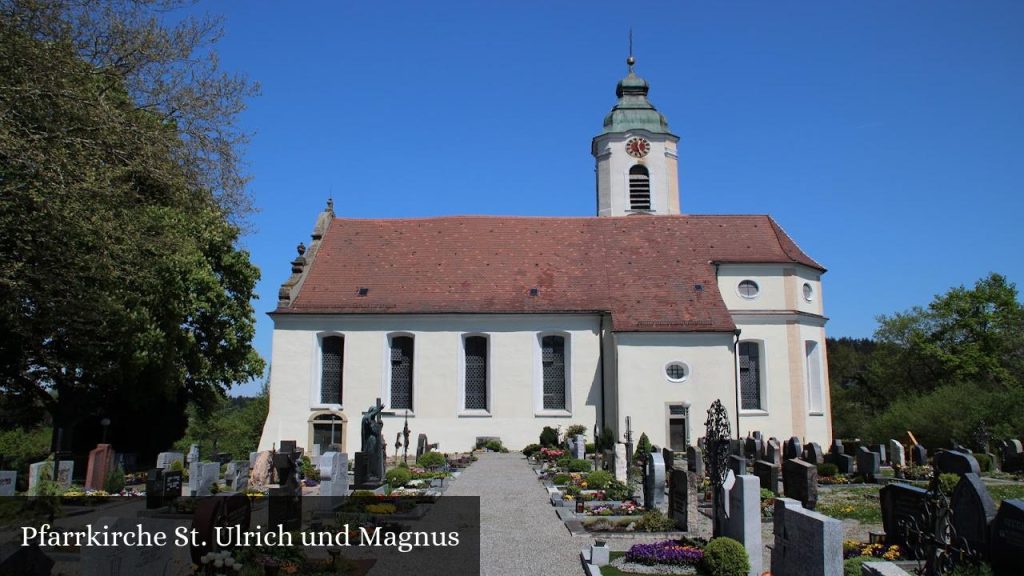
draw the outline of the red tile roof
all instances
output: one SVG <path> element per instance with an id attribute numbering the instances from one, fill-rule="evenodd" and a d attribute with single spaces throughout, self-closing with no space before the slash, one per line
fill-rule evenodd
<path id="1" fill-rule="evenodd" d="M 417 219 L 360 220 L 336 218 L 331 222 L 299 293 L 289 306 L 278 308 L 277 313 L 518 313 L 611 312 L 613 331 L 732 331 L 735 326 L 717 288 L 714 263 L 798 263 L 823 271 L 822 266 L 807 256 L 769 216 L 687 216 L 570 217 L 566 218 L 464 216 Z M 370 289 L 364 297 L 356 293 L 362 287 Z M 538 288 L 537 296 L 530 296 L 530 288 Z"/>

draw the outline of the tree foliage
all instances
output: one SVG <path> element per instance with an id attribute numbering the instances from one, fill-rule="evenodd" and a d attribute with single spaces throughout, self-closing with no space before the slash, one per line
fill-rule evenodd
<path id="1" fill-rule="evenodd" d="M 1024 416 L 1004 408 L 1024 402 L 1024 311 L 1015 286 L 1000 274 L 991 274 L 969 287 L 960 286 L 936 297 L 926 306 L 880 318 L 874 341 L 842 339 L 828 341 L 828 350 L 834 430 L 837 437 L 861 437 L 877 441 L 904 437 L 908 429 L 927 446 L 948 446 L 951 439 L 978 445 L 977 437 L 1018 435 L 1024 428 Z"/>
<path id="2" fill-rule="evenodd" d="M 269 407 L 269 396 L 265 385 L 260 395 L 256 397 L 236 397 L 219 399 L 211 406 L 190 405 L 188 409 L 188 426 L 184 436 L 175 445 L 175 449 L 186 452 L 193 443 L 200 444 L 200 454 L 209 455 L 219 452 L 230 453 L 234 459 L 248 459 L 249 453 L 257 449 Z"/>
<path id="3" fill-rule="evenodd" d="M 196 77 L 172 72 L 190 64 L 190 56 L 212 31 L 194 22 L 164 30 L 156 17 L 143 17 L 148 3 L 0 0 L 0 317 L 0 387 L 4 394 L 4 412 L 18 415 L 25 427 L 39 408 L 49 413 L 56 427 L 68 429 L 108 414 L 125 440 L 121 449 L 160 449 L 144 445 L 148 438 L 160 443 L 158 431 L 180 434 L 186 401 L 208 404 L 234 384 L 262 374 L 263 363 L 251 346 L 255 326 L 250 302 L 259 274 L 246 253 L 236 247 L 240 229 L 230 221 L 241 214 L 235 197 L 243 194 L 235 150 L 216 152 L 223 146 L 234 147 L 231 111 L 223 107 L 227 101 L 239 102 L 244 93 L 231 81 L 219 81 L 198 67 Z M 138 426 L 148 424 L 157 430 L 138 435 Z"/>

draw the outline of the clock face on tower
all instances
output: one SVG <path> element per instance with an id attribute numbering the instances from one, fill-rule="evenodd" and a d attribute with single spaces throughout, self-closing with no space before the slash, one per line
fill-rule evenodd
<path id="1" fill-rule="evenodd" d="M 644 158 L 649 152 L 651 147 L 649 142 L 645 138 L 635 137 L 630 139 L 626 143 L 626 150 L 629 155 L 638 158 Z"/>

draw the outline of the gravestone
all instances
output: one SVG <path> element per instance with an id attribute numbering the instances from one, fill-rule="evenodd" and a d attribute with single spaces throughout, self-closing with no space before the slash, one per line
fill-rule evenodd
<path id="1" fill-rule="evenodd" d="M 951 473 L 961 475 L 972 473 L 978 475 L 980 474 L 980 469 L 977 461 L 972 454 L 949 450 L 939 450 L 934 457 L 934 461 L 936 469 L 939 473 Z"/>
<path id="2" fill-rule="evenodd" d="M 149 471 L 147 475 L 146 486 L 146 509 L 156 509 L 164 506 L 163 495 L 163 470 L 160 468 L 154 468 Z"/>
<path id="3" fill-rule="evenodd" d="M 767 461 L 761 460 L 755 462 L 754 468 L 755 473 L 759 480 L 761 488 L 771 491 L 773 494 L 778 495 L 779 491 L 779 479 L 781 470 L 779 466 L 773 464 Z"/>
<path id="4" fill-rule="evenodd" d="M 585 448 L 585 435 L 576 435 L 572 444 L 572 454 L 573 458 L 578 459 L 585 459 L 586 455 Z"/>
<path id="5" fill-rule="evenodd" d="M 863 446 L 858 449 L 857 460 L 857 473 L 863 477 L 865 482 L 872 483 L 876 481 L 876 477 L 880 475 L 880 456 L 877 452 L 873 452 Z"/>
<path id="6" fill-rule="evenodd" d="M 845 446 L 840 440 L 834 440 L 826 457 L 826 461 L 835 465 L 839 474 L 848 475 L 852 474 L 855 468 L 853 457 L 845 453 Z"/>
<path id="7" fill-rule="evenodd" d="M 199 444 L 191 444 L 190 448 L 187 455 L 186 463 L 190 465 L 194 462 L 199 462 L 200 460 Z"/>
<path id="8" fill-rule="evenodd" d="M 615 479 L 621 482 L 626 482 L 627 478 L 628 470 L 626 454 L 626 445 L 621 443 L 616 443 L 614 450 L 614 473 Z"/>
<path id="9" fill-rule="evenodd" d="M 996 509 L 995 504 L 978 475 L 973 473 L 966 473 L 961 478 L 954 490 L 950 502 L 953 526 L 958 537 L 963 538 L 973 550 L 980 552 L 984 557 L 989 557 L 990 525 L 996 515 Z"/>
<path id="10" fill-rule="evenodd" d="M 898 440 L 890 439 L 889 444 L 889 454 L 891 463 L 893 467 L 905 467 L 906 463 L 905 450 L 903 445 Z"/>
<path id="11" fill-rule="evenodd" d="M 236 492 L 242 492 L 247 488 L 250 469 L 248 461 L 240 461 L 236 460 L 227 463 L 224 477 L 227 488 Z"/>
<path id="12" fill-rule="evenodd" d="M 890 483 L 880 489 L 879 494 L 883 526 L 886 536 L 886 544 L 898 544 L 907 549 L 913 549 L 908 544 L 908 527 L 912 530 L 926 530 L 926 506 L 928 502 L 928 493 L 926 489 L 903 483 Z"/>
<path id="13" fill-rule="evenodd" d="M 803 452 L 803 459 L 808 462 L 816 465 L 824 463 L 824 454 L 819 444 L 811 442 L 804 445 Z"/>
<path id="14" fill-rule="evenodd" d="M 421 456 L 428 451 L 428 439 L 426 434 L 420 433 L 417 438 L 417 443 L 416 456 L 417 460 Z"/>
<path id="15" fill-rule="evenodd" d="M 771 573 L 775 576 L 843 576 L 843 526 L 841 521 L 801 507 L 799 502 L 786 498 L 779 498 L 775 500 L 774 518 L 774 544 L 771 554 Z"/>
<path id="16" fill-rule="evenodd" d="M 688 512 L 689 508 L 688 491 L 688 476 L 687 471 L 673 468 L 670 473 L 669 505 L 668 506 L 669 516 L 674 522 L 676 529 L 683 531 L 688 531 Z"/>
<path id="17" fill-rule="evenodd" d="M 320 473 L 320 495 L 331 497 L 347 496 L 348 492 L 347 454 L 339 452 L 327 452 L 321 456 L 318 468 Z"/>
<path id="18" fill-rule="evenodd" d="M 85 482 L 85 488 L 88 490 L 104 490 L 107 478 L 113 470 L 113 467 L 115 454 L 110 444 L 98 444 L 94 449 L 89 452 Z"/>
<path id="19" fill-rule="evenodd" d="M 759 480 L 755 477 L 750 475 L 736 475 L 734 483 L 728 493 L 729 508 L 729 514 L 723 525 L 723 536 L 729 537 L 743 544 L 747 552 L 750 564 L 749 576 L 759 576 L 762 572 L 762 535 Z"/>
<path id="20" fill-rule="evenodd" d="M 1024 472 L 1024 450 L 1020 441 L 1016 439 L 1011 439 L 1001 443 L 1001 448 L 1000 452 L 1001 460 L 1001 466 L 1000 468 L 1003 472 L 1012 473 Z"/>
<path id="21" fill-rule="evenodd" d="M 0 497 L 15 495 L 17 471 L 7 470 L 5 471 L 0 471 Z"/>
<path id="22" fill-rule="evenodd" d="M 189 493 L 194 496 L 207 496 L 211 494 L 211 488 L 214 482 L 218 481 L 220 474 L 220 464 L 216 462 L 194 462 L 190 465 L 189 476 Z"/>
<path id="23" fill-rule="evenodd" d="M 184 466 L 184 454 L 179 452 L 163 452 L 157 455 L 156 468 L 163 469 L 165 470 L 171 468 L 174 462 L 181 462 Z"/>
<path id="24" fill-rule="evenodd" d="M 647 471 L 644 481 L 644 494 L 645 508 L 649 510 L 660 508 L 664 500 L 665 484 L 665 466 L 661 453 L 653 452 L 647 457 Z"/>
<path id="25" fill-rule="evenodd" d="M 256 462 L 258 458 L 261 453 L 260 451 L 249 452 L 249 460 L 250 468 L 256 467 L 255 466 Z"/>
<path id="26" fill-rule="evenodd" d="M 663 458 L 666 468 L 666 477 L 670 477 L 671 470 L 675 469 L 675 452 L 668 448 L 663 448 L 662 451 Z"/>
<path id="27" fill-rule="evenodd" d="M 28 485 L 28 495 L 36 495 L 41 479 L 44 473 L 50 481 L 54 481 L 63 489 L 69 488 L 73 477 L 74 462 L 70 460 L 61 460 L 57 465 L 57 473 L 54 474 L 52 461 L 48 460 L 31 464 L 29 468 Z"/>
<path id="28" fill-rule="evenodd" d="M 0 545 L 0 574 L 6 575 L 29 576 L 50 576 L 55 563 L 38 545 L 16 546 L 13 543 L 9 545 Z"/>
<path id="29" fill-rule="evenodd" d="M 182 491 L 184 484 L 184 479 L 183 472 L 179 471 L 163 471 L 163 499 L 165 504 L 182 496 Z"/>
<path id="30" fill-rule="evenodd" d="M 923 446 L 919 444 L 916 444 L 911 447 L 911 463 L 916 466 L 923 466 L 928 464 L 928 457 L 927 449 Z"/>
<path id="31" fill-rule="evenodd" d="M 783 458 L 786 460 L 793 459 L 797 459 L 801 457 L 802 449 L 802 445 L 799 438 L 795 436 L 793 436 L 784 443 L 783 448 Z"/>
<path id="32" fill-rule="evenodd" d="M 745 442 L 745 456 L 751 460 L 755 460 L 763 458 L 764 448 L 764 441 L 759 437 L 748 437 Z"/>
<path id="33" fill-rule="evenodd" d="M 886 449 L 884 445 L 880 444 L 869 448 L 870 451 L 879 455 L 879 464 L 882 465 L 887 462 Z"/>
<path id="34" fill-rule="evenodd" d="M 829 454 L 845 454 L 845 449 L 844 444 L 839 440 L 833 440 L 833 441 L 830 447 Z"/>
<path id="35" fill-rule="evenodd" d="M 735 475 L 746 474 L 747 468 L 747 461 L 745 457 L 736 454 L 729 456 L 728 463 L 729 469 L 731 469 Z"/>
<path id="36" fill-rule="evenodd" d="M 782 461 L 782 451 L 778 441 L 771 437 L 766 444 L 766 453 L 765 460 L 777 465 L 781 465 Z"/>
<path id="37" fill-rule="evenodd" d="M 704 466 L 702 448 L 695 446 L 691 446 L 687 448 L 687 470 L 694 473 L 698 477 L 704 477 Z"/>
<path id="38" fill-rule="evenodd" d="M 992 524 L 991 563 L 995 576 L 1011 576 L 1020 574 L 1021 560 L 1024 556 L 1024 499 L 1013 499 L 1003 501 Z"/>
<path id="39" fill-rule="evenodd" d="M 784 462 L 782 468 L 784 493 L 786 497 L 797 500 L 808 510 L 815 510 L 817 499 L 817 480 L 818 476 L 816 466 L 799 459 L 789 459 Z"/>

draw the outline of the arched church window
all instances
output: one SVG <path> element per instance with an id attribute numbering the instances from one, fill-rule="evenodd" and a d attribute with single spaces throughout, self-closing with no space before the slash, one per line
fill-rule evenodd
<path id="1" fill-rule="evenodd" d="M 742 409 L 747 410 L 762 410 L 762 375 L 760 343 L 755 341 L 744 341 L 739 343 L 738 357 L 739 363 L 739 372 L 741 387 Z"/>
<path id="2" fill-rule="evenodd" d="M 342 388 L 344 339 L 340 336 L 328 336 L 321 339 L 321 373 L 320 400 L 321 404 L 342 404 Z"/>
<path id="3" fill-rule="evenodd" d="M 469 336 L 464 339 L 465 359 L 465 400 L 464 409 L 469 410 L 488 410 L 487 378 L 488 366 L 488 342 L 485 336 Z"/>
<path id="4" fill-rule="evenodd" d="M 413 338 L 409 336 L 393 336 L 390 343 L 391 386 L 390 397 L 391 395 L 390 409 L 405 409 L 412 410 L 413 384 Z"/>
<path id="5" fill-rule="evenodd" d="M 565 339 L 561 336 L 543 336 L 541 343 L 541 356 L 543 372 L 543 409 L 548 410 L 566 410 L 565 348 Z"/>
<path id="6" fill-rule="evenodd" d="M 630 205 L 630 210 L 651 210 L 650 178 L 649 173 L 645 166 L 638 164 L 631 167 L 629 171 L 629 183 Z"/>

